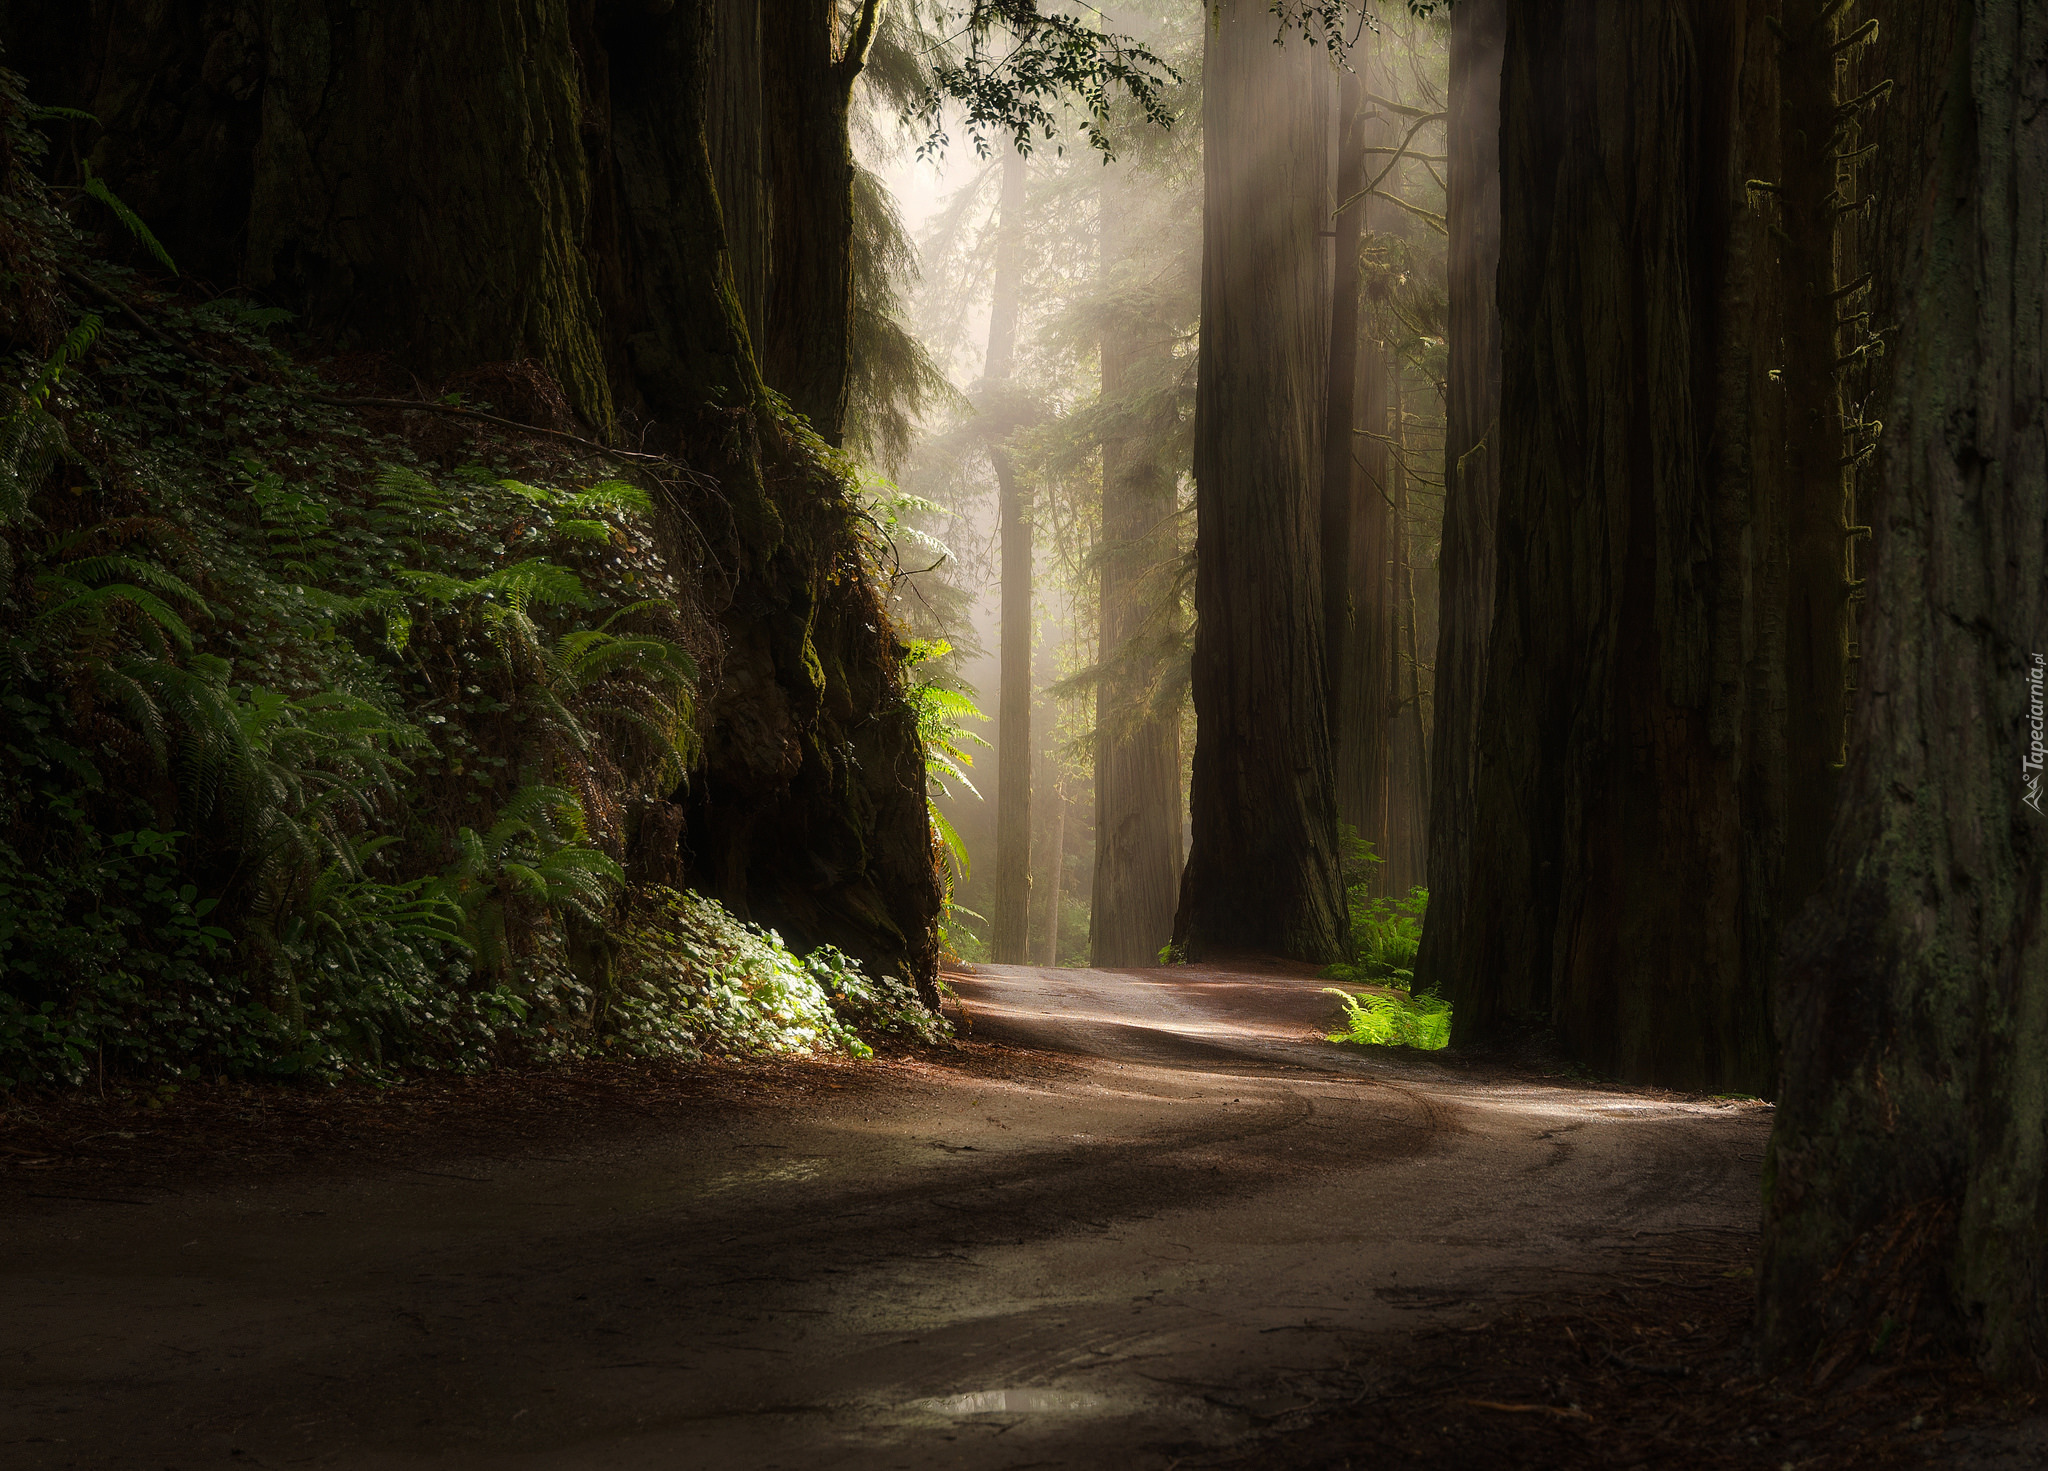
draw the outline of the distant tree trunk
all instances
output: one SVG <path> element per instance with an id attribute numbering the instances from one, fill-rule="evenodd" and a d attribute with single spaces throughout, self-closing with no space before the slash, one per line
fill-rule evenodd
<path id="1" fill-rule="evenodd" d="M 1369 329 L 1360 346 L 1354 388 L 1352 451 L 1353 479 L 1348 571 L 1352 654 L 1338 692 L 1343 705 L 1332 713 L 1332 728 L 1339 733 L 1335 754 L 1340 818 L 1383 855 L 1388 845 L 1390 748 L 1388 715 L 1394 704 L 1395 647 L 1392 563 L 1395 536 L 1390 502 L 1391 458 L 1388 437 L 1388 349 Z M 1374 885 L 1384 884 L 1384 873 L 1376 874 Z"/>
<path id="2" fill-rule="evenodd" d="M 1001 554 L 1000 665 L 997 723 L 997 846 L 991 952 L 996 963 L 1018 964 L 1027 961 L 1030 887 L 1033 534 L 1027 491 L 1001 438 L 1012 428 L 1006 394 L 1015 346 L 1022 280 L 1022 229 L 1026 198 L 1026 160 L 1012 148 L 1003 160 L 991 319 L 983 379 L 983 413 L 991 417 L 990 433 L 999 440 L 990 451 L 998 485 Z"/>
<path id="3" fill-rule="evenodd" d="M 1886 531 L 1875 569 L 1845 786 L 1820 897 L 1789 937 L 1782 1003 L 1786 1079 L 1767 1169 L 1766 1252 L 1762 1283 L 1765 1350 L 1781 1363 L 1818 1354 L 1824 1373 L 1867 1355 L 1904 1360 L 1924 1346 L 1969 1348 L 1992 1373 L 2036 1379 L 2048 1362 L 2048 1288 L 2042 1270 L 2048 1182 L 2048 820 L 2041 816 L 2048 618 L 2048 386 L 2042 350 L 2048 228 L 2048 120 L 2039 109 L 2039 61 L 2048 51 L 2048 7 L 2039 0 L 1971 0 L 1953 31 L 1937 166 L 1914 195 L 1922 212 L 1886 441 L 1880 498 Z M 1941 58 L 1893 56 L 1902 77 Z"/>
<path id="4" fill-rule="evenodd" d="M 1337 864 L 1335 796 L 1325 693 L 1319 507 L 1328 299 L 1319 235 L 1329 215 L 1327 157 L 1332 70 L 1322 50 L 1304 41 L 1274 44 L 1268 9 L 1254 0 L 1224 0 L 1207 27 L 1204 68 L 1204 249 L 1195 466 L 1198 537 L 1193 692 L 1198 728 L 1191 793 L 1193 840 L 1176 919 L 1175 947 L 1189 957 L 1240 948 L 1325 962 L 1349 946 Z"/>
<path id="5" fill-rule="evenodd" d="M 805 946 L 827 941 L 934 994 L 939 892 L 925 811 L 922 754 L 872 586 L 843 572 L 859 554 L 854 519 L 822 472 L 792 454 L 767 409 L 749 324 L 740 312 L 707 142 L 707 112 L 727 60 L 714 46 L 715 0 L 632 7 L 545 0 L 461 1 L 433 7 L 369 0 L 347 6 L 162 6 L 134 0 L 17 0 L 0 13 L 9 64 L 26 67 L 38 102 L 91 110 L 104 127 L 80 132 L 99 172 L 147 219 L 188 272 L 292 306 L 313 341 L 377 354 L 430 379 L 504 359 L 538 359 L 599 433 L 636 417 L 647 447 L 675 451 L 716 478 L 732 541 L 728 587 L 705 589 L 721 621 L 723 679 L 699 693 L 706 758 L 684 793 L 686 878 Z"/>
<path id="6" fill-rule="evenodd" d="M 1050 825 L 1043 869 L 1046 878 L 1044 917 L 1041 927 L 1037 961 L 1040 966 L 1053 967 L 1058 965 L 1065 850 L 1066 793 L 1055 783 L 1051 791 Z"/>
<path id="7" fill-rule="evenodd" d="M 1460 1041 L 1547 1014 L 1569 1054 L 1606 1073 L 1678 1087 L 1768 1090 L 1773 1072 L 1764 991 L 1782 818 L 1781 699 L 1781 541 L 1775 527 L 1770 334 L 1762 217 L 1747 209 L 1742 180 L 1775 172 L 1775 44 L 1756 2 L 1573 0 L 1507 10 L 1502 81 L 1502 392 L 1495 604 L 1475 751 L 1474 817 L 1460 914 L 1471 942 L 1445 983 Z"/>
<path id="8" fill-rule="evenodd" d="M 763 367 L 768 380 L 830 445 L 839 445 L 845 421 L 853 315 L 852 243 L 854 164 L 848 127 L 852 88 L 865 62 L 879 0 L 863 0 L 847 37 L 838 36 L 839 0 L 769 0 L 759 12 L 764 26 L 765 89 L 771 116 L 768 137 L 771 248 Z"/>
<path id="9" fill-rule="evenodd" d="M 1380 324 L 1392 284 L 1381 275 L 1366 279 L 1360 271 L 1363 295 L 1375 310 L 1359 312 L 1349 439 L 1350 493 L 1348 559 L 1344 572 L 1350 621 L 1348 649 L 1331 714 L 1339 818 L 1366 840 L 1381 860 L 1368 880 L 1376 890 L 1385 887 L 1390 813 L 1390 718 L 1396 704 L 1396 635 L 1389 381 L 1390 353 Z M 1359 174 L 1374 157 L 1365 148 L 1390 148 L 1400 141 L 1389 114 L 1370 104 L 1358 119 Z M 1361 232 L 1375 227 L 1376 201 L 1363 199 L 1353 206 Z M 1364 90 L 1385 89 L 1367 66 Z"/>
<path id="10" fill-rule="evenodd" d="M 1494 595 L 1494 521 L 1499 492 L 1500 330 L 1496 282 L 1500 253 L 1500 87 L 1507 0 L 1461 0 L 1452 13 L 1448 139 L 1449 310 L 1444 513 L 1439 562 L 1439 630 L 1433 669 L 1434 694 L 1427 871 L 1431 902 L 1415 969 L 1417 989 L 1445 989 L 1450 976 L 1472 974 L 1467 956 L 1476 928 L 1488 920 L 1469 911 L 1464 900 L 1475 827 L 1473 756 Z"/>
<path id="11" fill-rule="evenodd" d="M 1394 356 L 1386 369 L 1391 391 L 1389 476 L 1390 486 L 1389 590 L 1392 602 L 1390 667 L 1393 672 L 1385 726 L 1388 772 L 1382 879 L 1387 891 L 1401 896 L 1425 880 L 1428 798 L 1427 730 L 1421 685 L 1408 489 L 1407 407 L 1400 361 Z"/>
<path id="12" fill-rule="evenodd" d="M 1358 421 L 1360 337 L 1360 245 L 1366 207 L 1365 82 L 1356 69 L 1366 58 L 1357 54 L 1339 84 L 1335 194 L 1340 211 L 1334 218 L 1332 292 L 1320 503 L 1320 545 L 1327 694 L 1338 817 L 1363 833 L 1372 763 L 1365 751 L 1378 737 L 1365 708 L 1359 637 L 1358 570 L 1352 563 L 1362 477 L 1356 447 Z"/>
<path id="13" fill-rule="evenodd" d="M 1114 426 L 1103 442 L 1103 525 L 1097 559 L 1099 583 L 1095 752 L 1095 854 L 1090 917 L 1091 964 L 1101 967 L 1151 966 L 1171 938 L 1181 861 L 1179 712 L 1158 703 L 1173 562 L 1176 556 L 1176 475 L 1164 452 L 1175 428 L 1173 336 L 1146 312 L 1118 310 L 1100 344 L 1101 398 Z M 1102 249 L 1106 287 L 1112 299 L 1135 284 L 1125 276 L 1138 243 L 1131 238 L 1129 165 L 1109 165 L 1102 190 Z"/>

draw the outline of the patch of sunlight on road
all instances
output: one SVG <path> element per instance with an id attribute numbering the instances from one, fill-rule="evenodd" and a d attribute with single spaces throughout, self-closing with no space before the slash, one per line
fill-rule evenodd
<path id="1" fill-rule="evenodd" d="M 1088 1413 L 1101 1409 L 1109 1403 L 1103 1395 L 1082 1392 L 1046 1389 L 1000 1389 L 966 1393 L 914 1401 L 913 1408 L 955 1416 L 997 1413 L 1042 1413 L 1065 1414 Z"/>

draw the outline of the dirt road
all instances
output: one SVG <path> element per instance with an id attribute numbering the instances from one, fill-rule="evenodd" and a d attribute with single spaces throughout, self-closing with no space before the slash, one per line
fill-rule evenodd
<path id="1" fill-rule="evenodd" d="M 956 982 L 977 1038 L 1059 1057 L 1006 1078 L 931 1068 L 918 1086 L 762 1109 L 693 1126 L 363 1171 L 199 1187 L 145 1204 L 0 1199 L 0 1463 L 10 1467 L 640 1468 L 1146 1468 L 1231 1444 L 1313 1402 L 1361 1335 L 1397 1335 L 1517 1291 L 1552 1286 L 1659 1232 L 1753 1230 L 1767 1111 L 1482 1076 L 1320 1042 L 1333 1013 L 1316 980 L 1184 969 L 1116 973 L 991 967 Z"/>

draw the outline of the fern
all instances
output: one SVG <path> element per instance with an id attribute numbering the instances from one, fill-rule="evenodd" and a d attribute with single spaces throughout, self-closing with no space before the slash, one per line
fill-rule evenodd
<path id="1" fill-rule="evenodd" d="M 90 350 L 102 331 L 102 318 L 87 313 L 61 341 L 0 421 L 0 527 L 10 526 L 25 518 L 31 497 L 57 463 L 74 455 L 63 426 L 47 409 L 47 403 L 67 368 Z M 12 549 L 0 541 L 0 576 L 11 577 L 13 566 Z"/>
<path id="2" fill-rule="evenodd" d="M 107 207 L 121 224 L 175 277 L 179 273 L 169 253 L 141 219 L 99 178 L 93 174 L 89 162 L 82 166 L 82 188 L 85 193 Z"/>
<path id="3" fill-rule="evenodd" d="M 911 685 L 907 695 L 916 718 L 919 737 L 925 754 L 928 785 L 927 810 L 936 840 L 950 862 L 953 880 L 948 883 L 945 903 L 950 914 L 953 883 L 966 883 L 971 873 L 966 844 L 938 806 L 938 797 L 951 795 L 954 782 L 978 800 L 981 795 L 965 773 L 974 760 L 968 742 L 987 748 L 989 742 L 967 729 L 965 721 L 988 719 L 965 693 L 928 681 Z M 904 664 L 909 669 L 945 657 L 952 649 L 945 640 L 914 641 L 905 648 Z"/>

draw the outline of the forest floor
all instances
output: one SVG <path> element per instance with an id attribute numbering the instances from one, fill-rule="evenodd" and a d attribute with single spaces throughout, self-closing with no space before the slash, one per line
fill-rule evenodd
<path id="1" fill-rule="evenodd" d="M 1683 1467 L 2018 1466 L 2044 1463 L 2040 1422 L 1939 1366 L 1846 1377 L 1826 1396 L 1753 1377 L 1745 1343 L 1766 1105 L 1601 1087 L 1503 1063 L 1326 1044 L 1336 1009 L 1312 975 L 1279 967 L 1094 972 L 990 967 L 955 977 L 966 1042 L 877 1060 L 578 1068 L 331 1092 L 196 1086 L 159 1100 L 76 1098 L 0 1114 L 0 1462 L 11 1468 L 708 1468 Z"/>

